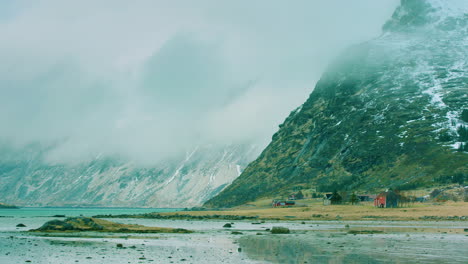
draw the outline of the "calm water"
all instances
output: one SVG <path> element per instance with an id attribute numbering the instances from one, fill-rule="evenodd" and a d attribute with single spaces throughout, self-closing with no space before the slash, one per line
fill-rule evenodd
<path id="1" fill-rule="evenodd" d="M 55 215 L 78 216 L 91 216 L 101 214 L 110 214 L 114 215 L 121 214 L 138 214 L 156 212 L 168 212 L 179 211 L 182 209 L 160 208 L 77 208 L 55 207 L 41 208 L 43 207 L 24 207 L 26 208 L 14 209 L 0 209 L 0 216 L 15 217 L 49 217 Z"/>
<path id="2" fill-rule="evenodd" d="M 55 217 L 53 215 L 65 215 L 66 217 L 81 216 L 85 216 L 89 217 L 100 214 L 112 215 L 125 214 L 138 214 L 156 212 L 164 212 L 179 211 L 182 209 L 154 208 L 66 208 L 62 207 L 50 208 L 26 207 L 27 208 L 13 209 L 0 209 L 0 232 L 19 231 L 26 231 L 30 229 L 40 228 L 44 223 L 53 219 L 64 219 Z M 20 228 L 15 226 L 20 223 L 26 225 L 26 227 Z"/>

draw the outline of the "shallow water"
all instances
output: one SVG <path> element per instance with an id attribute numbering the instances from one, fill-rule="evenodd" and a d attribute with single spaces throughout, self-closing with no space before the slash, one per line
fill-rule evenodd
<path id="1" fill-rule="evenodd" d="M 155 212 L 168 212 L 179 211 L 183 209 L 171 208 L 101 208 L 97 207 L 89 208 L 58 207 L 49 207 L 45 208 L 41 207 L 24 207 L 17 209 L 0 209 L 0 216 L 28 217 L 34 217 L 58 215 L 75 216 L 91 216 L 101 214 L 110 214 L 114 215 L 123 214 L 139 214 Z"/>
<path id="2" fill-rule="evenodd" d="M 410 222 L 386 221 L 305 221 L 304 223 L 292 221 L 269 221 L 255 224 L 251 221 L 208 220 L 204 221 L 147 219 L 107 219 L 115 222 L 163 227 L 184 228 L 196 231 L 191 234 L 139 234 L 86 232 L 54 234 L 48 237 L 24 232 L 30 229 L 37 228 L 47 221 L 55 218 L 50 215 L 63 214 L 69 216 L 83 215 L 90 216 L 97 214 L 128 214 L 157 211 L 159 209 L 105 209 L 37 208 L 24 210 L 10 210 L 8 217 L 0 217 L 0 263 L 38 263 L 205 263 L 438 263 L 468 263 L 468 232 L 463 232 L 463 228 L 468 228 L 468 223 L 459 221 L 427 222 L 422 221 Z M 275 226 L 285 226 L 292 230 L 290 235 L 271 235 L 267 230 Z M 368 230 L 375 229 L 384 230 L 383 234 L 347 234 L 347 226 L 355 230 Z M 223 228 L 224 223 L 233 223 L 231 228 Z M 17 228 L 17 223 L 23 223 L 27 227 Z M 236 231 L 243 234 L 236 235 L 231 232 Z M 116 247 L 120 242 L 124 248 Z M 6 216 L 3 209 L 0 214 Z M 450 233 L 457 230 L 458 234 Z"/>
<path id="3" fill-rule="evenodd" d="M 44 223 L 53 219 L 64 219 L 62 218 L 52 217 L 55 215 L 65 215 L 66 217 L 79 216 L 88 216 L 88 217 L 99 214 L 138 214 L 156 212 L 166 212 L 179 211 L 182 209 L 154 208 L 47 208 L 27 207 L 29 208 L 11 209 L 0 209 L 0 231 L 14 231 L 16 230 L 23 231 L 40 227 Z M 15 228 L 18 223 L 26 224 L 26 228 Z"/>
<path id="4" fill-rule="evenodd" d="M 49 220 L 65 218 L 50 217 L 54 215 L 79 216 L 90 216 L 98 214 L 132 214 L 153 212 L 174 211 L 179 209 L 143 209 L 121 208 L 117 209 L 97 208 L 27 208 L 16 210 L 11 209 L 0 211 L 0 229 L 0 264 L 21 263 L 50 263 L 54 264 L 71 263 L 208 263 L 265 263 L 261 261 L 255 261 L 247 259 L 244 253 L 238 251 L 238 246 L 235 241 L 235 237 L 228 231 L 208 228 L 217 225 L 209 222 L 198 222 L 199 229 L 209 231 L 190 234 L 148 234 L 81 232 L 72 233 L 52 234 L 48 237 L 26 232 L 25 231 L 39 227 Z M 179 221 L 148 219 L 108 219 L 112 221 L 145 224 L 152 226 L 184 227 L 194 230 L 188 221 Z M 15 227 L 20 223 L 25 224 L 27 227 Z M 122 244 L 123 248 L 118 248 L 116 244 Z"/>
<path id="5" fill-rule="evenodd" d="M 266 261 L 273 263 L 468 263 L 468 237 L 461 235 L 445 234 L 441 235 L 427 234 L 384 234 L 360 235 L 351 235 L 344 233 L 308 233 L 304 234 L 284 235 L 245 236 L 240 239 L 240 247 L 245 248 L 249 258 Z"/>

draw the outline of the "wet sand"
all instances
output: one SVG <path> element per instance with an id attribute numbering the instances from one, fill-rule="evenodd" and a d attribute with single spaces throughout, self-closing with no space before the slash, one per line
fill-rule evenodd
<path id="1" fill-rule="evenodd" d="M 85 238 L 51 237 L 47 238 L 27 236 L 18 236 L 11 238 L 0 237 L 0 263 L 30 263 L 53 263 L 179 263 L 261 263 L 248 260 L 244 254 L 238 252 L 238 245 L 234 244 L 232 239 L 224 236 L 215 236 L 203 234 L 192 235 L 188 236 L 180 236 L 176 235 L 155 237 L 127 238 Z M 117 244 L 123 244 L 120 249 Z"/>
<path id="2" fill-rule="evenodd" d="M 466 222 L 454 221 L 443 221 L 439 222 L 421 221 L 269 221 L 264 223 L 252 221 L 232 221 L 232 228 L 224 228 L 225 220 L 206 220 L 202 221 L 143 219 L 109 219 L 124 224 L 193 229 L 193 234 L 122 234 L 87 232 L 43 234 L 33 234 L 24 231 L 41 226 L 48 219 L 0 219 L 0 263 L 173 263 L 468 263 L 468 232 L 463 230 L 468 227 Z M 275 226 L 284 226 L 291 230 L 290 234 L 273 235 L 268 230 Z M 351 230 L 377 232 L 373 234 L 350 234 Z M 13 224 L 23 220 L 27 226 L 24 228 L 16 228 Z"/>

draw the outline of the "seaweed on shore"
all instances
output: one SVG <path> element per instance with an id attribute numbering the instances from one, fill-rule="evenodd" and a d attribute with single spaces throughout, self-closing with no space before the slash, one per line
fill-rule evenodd
<path id="1" fill-rule="evenodd" d="M 88 231 L 101 232 L 124 233 L 193 233 L 189 230 L 180 228 L 171 228 L 149 227 L 138 225 L 122 224 L 100 219 L 85 217 L 71 217 L 63 220 L 57 220 L 57 219 L 46 222 L 44 225 L 37 229 L 29 230 L 32 232 L 75 232 Z"/>

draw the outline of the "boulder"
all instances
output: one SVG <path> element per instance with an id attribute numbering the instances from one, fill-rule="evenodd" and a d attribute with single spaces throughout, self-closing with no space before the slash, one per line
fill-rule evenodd
<path id="1" fill-rule="evenodd" d="M 290 230 L 288 228 L 284 227 L 274 227 L 271 229 L 271 233 L 274 234 L 289 234 L 290 232 Z"/>

